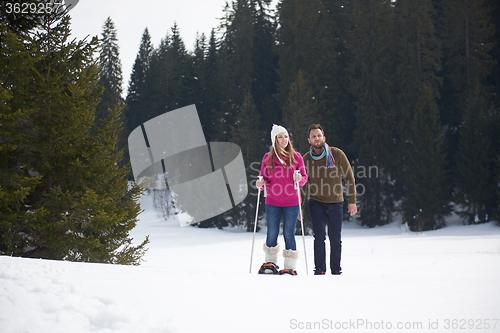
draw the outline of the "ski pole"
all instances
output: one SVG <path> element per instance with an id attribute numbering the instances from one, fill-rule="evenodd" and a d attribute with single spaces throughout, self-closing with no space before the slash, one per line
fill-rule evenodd
<path id="1" fill-rule="evenodd" d="M 253 236 L 251 252 L 250 264 L 250 268 L 249 272 L 251 275 L 252 263 L 253 255 L 255 239 L 257 223 L 258 215 L 258 211 L 260 199 L 260 194 L 261 190 L 259 188 L 258 190 L 258 194 L 257 201 L 255 218 L 254 225 Z M 262 180 L 263 178 L 264 177 L 260 176 L 259 175 L 258 180 Z M 265 189 L 265 184 L 264 186 L 264 191 Z"/>
<path id="2" fill-rule="evenodd" d="M 308 269 L 307 257 L 304 231 L 303 216 L 301 206 L 301 199 L 299 181 L 295 179 L 297 179 L 297 175 L 299 172 L 299 170 L 295 170 L 294 175 L 295 184 L 295 188 L 297 189 L 299 205 L 299 212 L 301 224 L 302 235 L 304 250 L 304 254 L 306 269 L 307 276 L 309 272 Z"/>

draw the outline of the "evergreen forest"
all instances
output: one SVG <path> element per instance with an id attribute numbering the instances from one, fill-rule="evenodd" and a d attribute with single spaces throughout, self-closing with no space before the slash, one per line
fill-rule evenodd
<path id="1" fill-rule="evenodd" d="M 0 4 L 0 254 L 80 261 L 139 264 L 149 239 L 133 247 L 129 235 L 141 210 L 137 200 L 142 190 L 132 182 L 127 146 L 128 134 L 150 118 L 195 103 L 207 142 L 232 142 L 240 145 L 247 173 L 249 194 L 243 203 L 225 213 L 196 225 L 202 227 L 238 226 L 252 232 L 256 206 L 256 181 L 263 155 L 269 150 L 271 126 L 275 123 L 287 128 L 295 149 L 303 154 L 308 151 L 307 128 L 314 123 L 322 124 L 328 144 L 344 150 L 352 165 L 357 185 L 358 214 L 352 218 L 371 228 L 389 223 L 399 214 L 413 231 L 433 230 L 445 226 L 445 218 L 453 212 L 461 216 L 465 225 L 500 220 L 500 1 L 493 0 L 282 0 L 272 9 L 270 0 L 231 0 L 221 14 L 220 24 L 207 35 L 200 34 L 191 50 L 182 41 L 180 29 L 175 23 L 157 46 L 152 44 L 148 28 L 144 29 L 127 89 L 123 89 L 123 80 L 118 43 L 120 36 L 110 16 L 103 24 L 102 35 L 80 41 L 70 38 L 70 15 L 9 15 Z M 154 193 L 156 206 L 167 218 L 172 212 L 168 193 Z M 311 233 L 306 209 L 305 216 L 306 233 Z M 261 199 L 260 216 L 265 215 Z"/>
<path id="2" fill-rule="evenodd" d="M 307 129 L 311 123 L 321 123 L 328 143 L 342 149 L 351 161 L 357 184 L 359 213 L 355 218 L 363 225 L 372 227 L 389 223 L 399 213 L 413 231 L 432 230 L 444 226 L 444 218 L 454 211 L 462 217 L 465 224 L 499 221 L 500 195 L 500 128 L 499 99 L 500 69 L 499 65 L 500 3 L 492 0 L 282 0 L 275 9 L 265 0 L 237 0 L 227 3 L 218 27 L 214 27 L 209 36 L 203 34 L 198 37 L 193 50 L 188 50 L 182 40 L 178 26 L 174 25 L 158 46 L 153 47 L 148 29 L 144 31 L 126 95 L 125 117 L 128 132 L 159 114 L 191 104 L 196 105 L 207 141 L 231 141 L 241 147 L 247 169 L 250 194 L 241 206 L 219 217 L 198 224 L 205 227 L 241 225 L 251 231 L 255 212 L 255 183 L 262 157 L 269 149 L 272 123 L 280 124 L 288 128 L 294 148 L 303 154 L 308 151 Z"/>

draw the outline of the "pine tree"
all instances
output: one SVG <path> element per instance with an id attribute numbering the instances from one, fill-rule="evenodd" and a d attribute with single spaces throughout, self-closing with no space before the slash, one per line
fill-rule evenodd
<path id="1" fill-rule="evenodd" d="M 351 96 L 347 90 L 347 82 L 342 82 L 346 76 L 339 64 L 339 58 L 345 49 L 346 33 L 340 30 L 346 23 L 344 1 L 320 1 L 286 0 L 279 4 L 278 13 L 277 52 L 279 56 L 279 66 L 278 71 L 280 78 L 277 99 L 282 111 L 290 89 L 300 70 L 310 85 L 318 105 L 318 114 L 322 120 L 322 125 L 330 134 L 330 140 L 341 144 L 351 137 L 354 125 L 353 106 L 346 107 L 345 100 L 349 100 Z"/>
<path id="2" fill-rule="evenodd" d="M 26 218 L 16 220 L 7 228 L 9 243 L 0 245 L 2 252 L 26 257 L 127 264 L 139 264 L 149 239 L 134 247 L 128 233 L 135 226 L 140 209 L 136 201 L 141 191 L 137 186 L 128 187 L 125 175 L 129 169 L 117 167 L 122 154 L 116 151 L 116 145 L 121 107 L 114 108 L 100 126 L 94 128 L 95 108 L 102 90 L 98 88 L 98 72 L 92 57 L 98 42 L 95 37 L 90 43 L 83 41 L 67 42 L 70 34 L 69 15 L 51 21 L 46 20 L 27 38 L 18 54 L 28 50 L 35 55 L 30 59 L 24 59 L 20 67 L 30 68 L 30 84 L 11 91 L 12 97 L 7 102 L 25 106 L 21 112 L 31 109 L 22 119 L 27 126 L 26 132 L 16 138 L 25 141 L 17 157 L 12 163 L 23 166 L 23 171 L 31 175 L 38 175 L 36 187 L 30 188 L 27 196 L 19 195 L 15 213 Z M 16 68 L 14 73 L 27 74 L 24 69 Z M 19 47 L 11 44 L 7 50 Z"/>
<path id="3" fill-rule="evenodd" d="M 222 39 L 219 44 L 219 54 L 218 77 L 221 83 L 221 103 L 220 108 L 217 112 L 218 139 L 224 141 L 230 139 L 230 125 L 235 123 L 246 93 L 251 92 L 252 86 L 253 61 L 252 60 L 254 36 L 253 14 L 254 8 L 252 4 L 247 0 L 237 0 L 232 2 L 231 6 L 227 5 L 225 9 L 225 15 L 222 20 L 219 28 L 223 34 Z"/>
<path id="4" fill-rule="evenodd" d="M 497 103 L 494 103 L 490 109 L 489 118 L 490 127 L 489 128 L 489 135 L 492 139 L 491 145 L 492 149 L 490 155 L 491 157 L 493 174 L 492 181 L 492 187 L 496 188 L 496 191 L 490 198 L 488 206 L 490 211 L 492 211 L 492 215 L 491 220 L 496 220 L 498 225 L 500 226 L 500 109 Z"/>
<path id="5" fill-rule="evenodd" d="M 223 93 L 224 81 L 221 76 L 218 42 L 215 29 L 212 29 L 208 43 L 205 64 L 203 69 L 201 78 L 204 91 L 203 98 L 203 104 L 201 108 L 203 113 L 200 117 L 207 141 L 221 141 L 224 135 L 220 134 L 224 131 L 224 127 L 221 123 L 223 116 L 220 114 L 222 109 L 221 105 L 223 102 L 221 97 Z"/>
<path id="6" fill-rule="evenodd" d="M 176 22 L 172 28 L 172 33 L 168 50 L 163 60 L 163 64 L 167 69 L 167 76 L 171 77 L 172 82 L 167 88 L 166 92 L 168 95 L 170 100 L 167 99 L 167 103 L 166 105 L 168 110 L 173 110 L 191 104 L 188 99 L 192 92 L 188 91 L 189 87 L 188 81 L 192 81 L 192 73 L 190 73 L 190 59 L 184 43 L 180 35 L 180 31 Z"/>
<path id="7" fill-rule="evenodd" d="M 443 148 L 444 138 L 444 130 L 440 123 L 438 106 L 434 99 L 435 94 L 430 86 L 424 86 L 416 106 L 411 139 L 410 161 L 407 173 L 409 179 L 403 206 L 405 218 L 412 231 L 434 230 L 444 226 L 444 217 L 450 210 L 447 198 L 446 177 L 446 154 Z"/>
<path id="8" fill-rule="evenodd" d="M 404 85 L 404 94 L 410 95 L 407 99 L 413 98 L 415 100 L 408 103 L 414 104 L 424 83 L 430 86 L 437 96 L 439 96 L 438 92 L 442 84 L 442 78 L 438 75 L 442 68 L 441 61 L 442 55 L 441 46 L 441 42 L 436 35 L 434 19 L 436 12 L 430 0 L 423 1 L 404 1 L 396 3 L 396 29 L 398 33 L 398 45 L 397 49 L 398 65 L 398 74 L 400 77 L 399 86 Z"/>
<path id="9" fill-rule="evenodd" d="M 460 206 L 459 213 L 468 224 L 481 223 L 488 222 L 493 214 L 496 207 L 489 207 L 489 198 L 495 196 L 496 187 L 494 177 L 494 156 L 492 153 L 492 142 L 490 134 L 488 130 L 490 119 L 488 115 L 490 107 L 481 94 L 479 84 L 476 89 L 467 100 L 466 103 L 463 125 L 459 132 L 460 138 L 457 153 L 457 163 L 455 179 L 455 183 L 458 188 L 455 196 L 455 200 Z"/>
<path id="10" fill-rule="evenodd" d="M 232 9 L 229 13 L 228 21 L 224 23 L 226 27 L 224 34 L 224 38 L 221 45 L 221 51 L 224 55 L 224 60 L 227 67 L 230 83 L 229 90 L 232 107 L 234 109 L 241 105 L 247 92 L 251 91 L 252 81 L 252 71 L 253 73 L 252 58 L 254 37 L 253 14 L 254 9 L 251 3 L 246 0 L 237 0 L 233 2 Z"/>
<path id="11" fill-rule="evenodd" d="M 249 193 L 257 193 L 255 186 L 255 181 L 258 174 L 250 174 L 256 170 L 260 170 L 260 162 L 265 152 L 265 146 L 263 142 L 264 135 L 260 129 L 260 116 L 258 112 L 252 96 L 250 92 L 248 92 L 241 107 L 241 111 L 237 118 L 236 124 L 231 127 L 231 142 L 237 144 L 241 149 L 247 175 Z M 255 214 L 255 195 L 249 195 L 241 204 L 230 212 L 233 220 L 233 224 L 238 225 L 244 225 L 248 232 L 252 231 Z"/>
<path id="12" fill-rule="evenodd" d="M 444 118 L 452 129 L 456 129 L 461 123 L 464 115 L 463 106 L 468 95 L 474 90 L 477 83 L 484 84 L 487 76 L 491 73 L 495 63 L 490 54 L 494 44 L 493 36 L 496 28 L 490 24 L 491 16 L 491 7 L 487 5 L 487 0 L 443 0 L 442 33 L 444 56 L 443 62 L 445 78 L 445 85 L 443 94 L 444 102 L 452 107 L 445 108 Z"/>
<path id="13" fill-rule="evenodd" d="M 198 112 L 201 122 L 201 117 L 207 114 L 206 109 L 205 111 L 206 106 L 204 102 L 206 89 L 204 85 L 210 80 L 206 76 L 206 57 L 208 45 L 207 44 L 206 36 L 203 34 L 197 37 L 194 51 L 190 56 L 188 69 L 190 69 L 190 73 L 187 74 L 189 89 L 188 104 L 196 104 Z"/>
<path id="14" fill-rule="evenodd" d="M 182 72 L 179 89 L 180 93 L 179 105 L 184 106 L 193 104 L 197 105 L 198 113 L 200 116 L 200 111 L 206 114 L 206 107 L 204 101 L 206 93 L 204 83 L 207 81 L 201 80 L 205 72 L 206 63 L 207 43 L 205 35 L 197 36 L 195 44 L 195 48 L 193 52 L 186 51 L 185 63 Z"/>
<path id="15" fill-rule="evenodd" d="M 416 186 L 412 177 L 405 176 L 412 170 L 421 165 L 420 161 L 414 159 L 415 149 L 412 145 L 414 141 L 414 135 L 415 119 L 419 102 L 423 98 L 422 91 L 433 93 L 434 104 L 428 101 L 431 108 L 439 99 L 439 90 L 442 86 L 442 78 L 440 74 L 442 69 L 441 62 L 442 53 L 441 48 L 441 43 L 438 39 L 435 32 L 434 18 L 436 13 L 431 1 L 411 1 L 397 2 L 395 10 L 396 16 L 397 45 L 395 62 L 397 66 L 395 80 L 398 85 L 394 88 L 397 92 L 397 111 L 395 115 L 394 140 L 395 144 L 391 146 L 395 156 L 401 157 L 393 160 L 389 169 L 393 177 L 397 182 L 397 191 L 402 193 L 404 200 L 415 200 L 413 191 Z M 448 193 L 440 192 L 444 197 L 438 199 L 446 200 Z M 412 164 L 416 162 L 417 166 Z"/>
<path id="16" fill-rule="evenodd" d="M 353 13 L 351 19 L 355 28 L 350 34 L 346 47 L 346 51 L 352 59 L 347 70 L 349 77 L 349 90 L 356 99 L 354 103 L 357 109 L 356 114 L 356 126 L 353 147 L 358 151 L 358 160 L 353 164 L 362 170 L 369 170 L 374 167 L 378 170 L 375 176 L 359 177 L 355 180 L 367 189 L 363 195 L 359 196 L 360 208 L 360 219 L 362 224 L 372 227 L 390 222 L 394 209 L 393 186 L 390 176 L 390 169 L 393 158 L 392 151 L 395 112 L 394 107 L 394 88 L 391 84 L 394 77 L 394 60 L 391 56 L 394 52 L 394 35 L 392 17 L 392 5 L 390 1 L 370 1 L 353 1 Z"/>
<path id="17" fill-rule="evenodd" d="M 497 198 L 500 198 L 500 154 L 498 154 L 496 160 L 496 172 L 497 178 L 496 176 L 497 194 Z M 500 227 L 500 200 L 496 200 L 496 205 L 495 210 L 496 210 L 494 218 L 496 219 L 498 227 L 499 225 Z"/>
<path id="18" fill-rule="evenodd" d="M 145 82 L 146 76 L 150 63 L 153 51 L 151 40 L 151 37 L 147 28 L 144 29 L 138 53 L 135 60 L 130 79 L 126 100 L 127 106 L 124 111 L 127 121 L 127 131 L 129 133 L 148 119 L 143 115 L 145 112 L 145 97 L 144 99 L 145 91 Z"/>
<path id="19" fill-rule="evenodd" d="M 280 3 L 278 10 L 278 19 L 279 27 L 277 35 L 279 60 L 279 72 L 280 76 L 279 89 L 279 97 L 280 105 L 286 99 L 289 88 L 296 78 L 299 69 L 303 71 L 306 80 L 313 85 L 317 84 L 316 70 L 315 66 L 319 56 L 323 53 L 322 45 L 318 39 L 319 23 L 320 25 L 319 5 L 319 1 L 291 0 L 285 0 Z"/>
<path id="20" fill-rule="evenodd" d="M 100 41 L 98 66 L 99 74 L 99 85 L 104 87 L 104 91 L 96 108 L 96 120 L 98 125 L 102 118 L 108 117 L 108 110 L 112 109 L 119 105 L 123 105 L 124 101 L 121 95 L 122 93 L 122 84 L 123 82 L 121 64 L 119 57 L 119 49 L 117 36 L 117 32 L 111 17 L 108 17 L 103 26 L 102 38 Z"/>
<path id="21" fill-rule="evenodd" d="M 257 110 L 261 116 L 262 128 L 271 128 L 273 123 L 280 122 L 278 105 L 274 96 L 277 92 L 277 85 L 279 78 L 277 71 L 279 57 L 275 51 L 276 27 L 276 23 L 273 16 L 273 12 L 269 8 L 271 0 L 252 0 L 254 10 L 253 27 L 254 35 L 253 39 L 252 68 L 252 83 L 251 90 L 254 97 Z"/>
<path id="22" fill-rule="evenodd" d="M 493 87 L 495 97 L 494 102 L 496 105 L 500 105 L 500 47 L 500 43 L 496 42 L 490 54 L 495 61 L 496 65 L 488 79 L 488 85 Z M 490 16 L 491 14 L 491 20 L 489 24 L 495 26 L 495 33 L 492 38 L 493 41 L 497 41 L 500 40 L 500 2 L 493 0 L 489 0 L 488 3 L 491 9 Z"/>
<path id="23" fill-rule="evenodd" d="M 437 38 L 433 19 L 437 13 L 429 0 L 424 1 L 405 1 L 396 3 L 396 18 L 397 44 L 396 51 L 397 77 L 397 106 L 398 110 L 397 121 L 400 125 L 397 130 L 398 143 L 404 143 L 411 130 L 413 118 L 414 109 L 422 88 L 424 84 L 429 85 L 436 94 L 435 99 L 439 98 L 439 90 L 442 85 L 442 79 L 439 75 L 442 70 L 441 59 L 442 55 L 441 46 L 441 41 Z M 401 155 L 406 149 L 403 144 L 399 147 Z M 396 169 L 403 169 L 402 165 L 396 165 Z"/>
<path id="24" fill-rule="evenodd" d="M 164 37 L 158 47 L 152 54 L 150 64 L 145 76 L 144 89 L 144 119 L 149 120 L 168 111 L 174 110 L 184 106 L 183 88 L 185 83 L 182 75 L 187 74 L 186 69 L 189 58 L 178 27 L 175 23 L 170 32 Z"/>
<path id="25" fill-rule="evenodd" d="M 307 139 L 307 130 L 311 124 L 320 122 L 320 118 L 318 115 L 318 103 L 301 70 L 299 70 L 296 79 L 291 86 L 287 99 L 283 107 L 283 120 L 285 125 L 289 131 L 290 138 L 295 150 L 303 154 L 309 150 L 309 145 Z"/>
<path id="26" fill-rule="evenodd" d="M 128 147 L 128 137 L 130 133 L 148 119 L 144 115 L 146 111 L 145 88 L 144 86 L 146 73 L 148 69 L 153 49 L 151 42 L 151 38 L 147 28 L 144 29 L 138 53 L 136 57 L 130 78 L 126 100 L 126 104 L 123 110 L 123 120 L 124 128 L 120 133 L 118 141 L 118 149 L 124 151 L 123 158 L 119 165 L 124 166 L 130 164 L 130 159 Z M 132 171 L 128 175 L 128 179 L 133 180 Z"/>
<path id="27" fill-rule="evenodd" d="M 26 89 L 31 81 L 34 63 L 39 60 L 39 56 L 34 52 L 25 48 L 26 38 L 7 30 L 4 25 L 0 25 L 0 79 L 1 83 L 0 88 L 0 222 L 0 254 L 17 255 L 22 253 L 22 248 L 26 245 L 22 236 L 23 226 L 21 222 L 28 223 L 39 216 L 40 211 L 28 210 L 24 203 L 26 199 L 40 182 L 40 176 L 35 177 L 26 166 L 25 151 L 29 145 L 28 138 L 30 127 L 28 119 L 36 110 L 29 102 L 29 93 Z"/>
<path id="28" fill-rule="evenodd" d="M 481 169 L 487 172 L 479 182 L 477 187 L 482 189 L 481 194 L 465 204 L 463 214 L 471 222 L 479 221 L 483 222 L 489 220 L 492 211 L 496 209 L 494 190 L 488 189 L 488 185 L 482 184 L 483 180 L 491 185 L 495 182 L 493 167 L 497 147 L 491 145 L 495 140 L 494 134 L 499 132 L 487 127 L 497 123 L 498 113 L 493 112 L 492 102 L 497 98 L 494 94 L 494 88 L 489 85 L 488 78 L 493 72 L 495 65 L 495 60 L 492 56 L 495 43 L 495 27 L 491 22 L 492 7 L 487 0 L 464 1 L 466 0 L 454 1 L 445 0 L 443 4 L 443 18 L 441 22 L 444 56 L 443 60 L 444 74 L 444 87 L 442 93 L 442 117 L 448 129 L 448 144 L 455 175 L 455 196 L 457 203 L 464 202 L 464 195 L 468 197 L 472 195 L 476 189 L 472 189 L 466 180 L 460 179 L 459 175 L 474 173 Z M 471 149 L 474 142 L 480 142 L 490 144 L 490 149 L 481 152 L 487 155 L 481 156 L 475 151 L 470 156 L 464 156 L 465 151 Z M 476 156 L 481 162 L 489 164 L 479 167 L 476 160 L 470 166 L 472 170 L 465 171 L 460 159 Z M 484 199 L 485 191 L 489 194 L 489 199 Z M 471 137 L 473 132 L 477 134 L 476 138 Z M 470 117 L 477 117 L 473 121 Z"/>
<path id="29" fill-rule="evenodd" d="M 349 89 L 349 76 L 346 71 L 351 60 L 346 48 L 349 32 L 353 30 L 354 25 L 350 18 L 352 14 L 352 1 L 346 0 L 336 0 L 334 1 L 321 1 L 320 11 L 321 15 L 320 24 L 320 44 L 322 48 L 317 62 L 318 84 L 320 91 L 317 97 L 320 105 L 320 113 L 322 117 L 322 125 L 329 128 L 330 137 L 337 146 L 342 147 L 349 158 L 355 158 L 357 153 L 356 149 L 350 149 L 356 124 L 354 98 Z"/>

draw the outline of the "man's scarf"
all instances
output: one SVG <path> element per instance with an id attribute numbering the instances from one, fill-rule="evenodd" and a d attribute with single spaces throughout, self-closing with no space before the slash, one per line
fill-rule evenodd
<path id="1" fill-rule="evenodd" d="M 326 156 L 326 166 L 327 168 L 331 168 L 335 167 L 335 162 L 333 158 L 331 150 L 328 144 L 325 141 L 322 154 L 319 156 L 315 156 L 313 153 L 313 148 L 311 145 L 310 150 L 310 156 L 311 156 L 313 160 L 320 160 L 324 157 Z"/>

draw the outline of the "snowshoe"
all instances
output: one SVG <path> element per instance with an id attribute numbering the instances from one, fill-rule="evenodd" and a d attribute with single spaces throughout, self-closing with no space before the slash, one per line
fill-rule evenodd
<path id="1" fill-rule="evenodd" d="M 282 269 L 284 270 L 280 270 L 278 274 L 281 275 L 297 275 L 297 272 L 293 269 Z"/>
<path id="2" fill-rule="evenodd" d="M 279 272 L 279 268 L 275 263 L 271 262 L 267 262 L 263 264 L 259 270 L 258 274 L 278 274 Z"/>
<path id="3" fill-rule="evenodd" d="M 325 275 L 325 271 L 319 268 L 316 268 L 314 271 L 314 275 Z"/>

